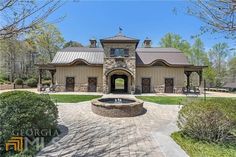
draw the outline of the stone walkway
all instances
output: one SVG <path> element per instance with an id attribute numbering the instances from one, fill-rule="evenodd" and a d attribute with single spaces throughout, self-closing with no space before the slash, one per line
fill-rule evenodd
<path id="1" fill-rule="evenodd" d="M 96 157 L 113 157 L 117 156 L 130 157 L 141 157 L 145 156 L 158 157 L 183 157 L 187 156 L 183 150 L 169 137 L 169 134 L 177 129 L 175 122 L 178 114 L 179 106 L 175 105 L 159 105 L 151 103 L 145 103 L 144 106 L 147 111 L 145 114 L 137 117 L 127 118 L 109 118 L 96 115 L 90 110 L 90 102 L 82 102 L 84 103 L 70 104 L 62 104 L 58 105 L 60 117 L 59 122 L 61 126 L 62 133 L 58 139 L 54 139 L 55 142 L 51 143 L 40 152 L 39 151 L 38 156 L 48 156 L 61 157 L 70 156 L 79 157 L 83 156 Z"/>

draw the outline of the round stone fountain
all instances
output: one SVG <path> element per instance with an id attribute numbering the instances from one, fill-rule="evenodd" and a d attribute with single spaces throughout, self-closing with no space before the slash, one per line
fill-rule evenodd
<path id="1" fill-rule="evenodd" d="M 144 112 L 143 103 L 144 102 L 138 99 L 128 98 L 118 97 L 116 98 L 101 98 L 93 100 L 91 102 L 92 111 L 97 114 L 102 116 L 111 117 L 132 117 L 140 115 Z"/>

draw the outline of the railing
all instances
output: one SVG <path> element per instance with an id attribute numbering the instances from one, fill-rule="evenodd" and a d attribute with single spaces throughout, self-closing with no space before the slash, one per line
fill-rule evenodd
<path id="1" fill-rule="evenodd" d="M 221 92 L 229 92 L 229 89 L 219 88 L 205 88 L 206 91 L 210 91 Z"/>

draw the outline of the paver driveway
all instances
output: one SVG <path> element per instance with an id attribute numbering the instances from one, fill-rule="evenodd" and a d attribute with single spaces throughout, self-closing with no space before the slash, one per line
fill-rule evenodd
<path id="1" fill-rule="evenodd" d="M 85 156 L 97 157 L 110 156 L 123 156 L 127 157 L 138 156 L 151 156 L 155 157 L 174 156 L 183 156 L 184 152 L 180 149 L 180 151 L 174 152 L 175 148 L 170 148 L 176 146 L 175 144 L 168 135 L 172 132 L 177 129 L 175 123 L 178 114 L 179 106 L 175 105 L 160 105 L 145 102 L 144 107 L 147 111 L 146 113 L 138 117 L 124 118 L 113 118 L 103 117 L 92 113 L 90 106 L 90 102 L 81 102 L 83 103 L 71 104 L 62 104 L 58 105 L 60 118 L 59 121 L 62 131 L 59 139 L 54 144 L 50 144 L 37 154 L 40 156 L 53 156 L 57 157 L 64 156 L 72 156 L 76 157 Z M 168 143 L 168 147 L 164 146 Z"/>

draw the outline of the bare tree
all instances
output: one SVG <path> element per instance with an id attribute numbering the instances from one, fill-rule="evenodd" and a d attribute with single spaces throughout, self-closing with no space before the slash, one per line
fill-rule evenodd
<path id="1" fill-rule="evenodd" d="M 190 0 L 193 4 L 188 8 L 188 12 L 189 14 L 197 17 L 207 25 L 201 27 L 201 29 L 203 33 L 208 31 L 213 32 L 226 33 L 227 38 L 228 37 L 235 37 L 236 33 L 236 0 Z"/>
<path id="2" fill-rule="evenodd" d="M 20 35 L 21 34 L 29 31 L 33 29 L 37 25 L 42 22 L 51 14 L 57 9 L 64 4 L 62 1 L 58 0 L 45 0 L 41 1 L 33 0 L 0 0 L 0 39 L 5 39 Z"/>

